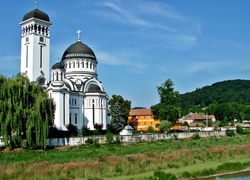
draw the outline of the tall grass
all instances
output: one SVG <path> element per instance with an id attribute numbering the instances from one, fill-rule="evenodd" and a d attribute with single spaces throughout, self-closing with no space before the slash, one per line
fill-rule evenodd
<path id="1" fill-rule="evenodd" d="M 154 142 L 142 142 L 134 144 L 107 144 L 101 145 L 96 142 L 91 144 L 72 147 L 65 147 L 43 151 L 25 150 L 12 151 L 7 153 L 0 152 L 0 179 L 59 179 L 73 179 L 77 178 L 92 179 L 101 179 L 105 177 L 109 178 L 121 176 L 134 176 L 151 172 L 151 176 L 154 177 L 153 172 L 162 171 L 167 173 L 171 171 L 175 172 L 176 177 L 193 177 L 210 175 L 216 172 L 223 171 L 223 165 L 216 167 L 192 171 L 183 171 L 182 169 L 186 167 L 208 162 L 225 162 L 244 157 L 250 159 L 250 136 L 242 136 L 240 137 L 214 138 L 208 139 L 184 140 L 170 140 Z M 249 167 L 250 163 L 240 164 L 244 167 Z"/>

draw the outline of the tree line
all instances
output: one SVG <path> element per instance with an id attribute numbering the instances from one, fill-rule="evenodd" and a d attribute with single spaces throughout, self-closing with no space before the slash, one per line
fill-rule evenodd
<path id="1" fill-rule="evenodd" d="M 36 148 L 46 148 L 47 140 L 50 128 L 54 126 L 54 117 L 55 105 L 52 99 L 49 98 L 47 93 L 39 84 L 32 82 L 23 74 L 19 74 L 10 78 L 0 75 L 0 136 L 4 137 L 5 144 L 11 149 L 15 147 Z M 167 132 L 182 115 L 186 115 L 190 112 L 206 113 L 213 114 L 217 120 L 231 122 L 236 119 L 239 120 L 250 119 L 250 81 L 246 80 L 239 80 L 227 81 L 216 83 L 211 86 L 207 86 L 190 93 L 182 94 L 174 90 L 174 83 L 168 78 L 164 83 L 156 87 L 160 99 L 159 103 L 151 106 L 154 118 L 160 120 L 159 128 L 163 132 Z M 113 95 L 109 102 L 109 110 L 111 122 L 108 126 L 108 131 L 117 134 L 122 130 L 127 123 L 128 118 L 131 107 L 131 101 L 125 99 L 120 95 Z"/>

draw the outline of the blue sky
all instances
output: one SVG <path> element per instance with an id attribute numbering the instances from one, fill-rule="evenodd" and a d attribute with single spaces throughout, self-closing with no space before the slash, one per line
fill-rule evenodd
<path id="1" fill-rule="evenodd" d="M 122 95 L 126 99 L 132 101 L 132 106 L 148 107 L 159 102 L 156 87 L 162 84 L 166 79 L 171 79 L 174 84 L 174 89 L 182 94 L 223 80 L 242 79 L 250 79 L 250 0 L 146 0 L 48 0 L 40 0 L 37 7 L 48 14 L 53 24 L 51 28 L 51 66 L 58 60 L 69 46 L 77 41 L 77 28 L 81 29 L 81 40 L 95 52 L 98 60 L 98 76 L 110 98 L 114 94 Z M 21 28 L 19 24 L 25 14 L 35 8 L 34 0 L 0 0 L 0 20 L 2 24 L 0 30 L 0 74 L 11 77 L 20 71 L 20 44 Z"/>

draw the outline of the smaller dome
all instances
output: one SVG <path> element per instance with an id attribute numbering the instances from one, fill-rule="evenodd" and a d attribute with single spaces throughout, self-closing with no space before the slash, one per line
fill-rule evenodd
<path id="1" fill-rule="evenodd" d="M 88 89 L 87 92 L 94 92 L 92 93 L 97 92 L 102 92 L 101 88 L 97 85 L 95 84 L 91 84 Z"/>
<path id="2" fill-rule="evenodd" d="M 77 41 L 77 42 L 68 47 L 64 53 L 62 57 L 62 60 L 69 58 L 89 58 L 95 60 L 96 60 L 96 57 L 94 53 L 91 48 L 89 48 L 85 43 L 84 45 L 81 41 Z"/>
<path id="3" fill-rule="evenodd" d="M 32 18 L 36 18 L 42 20 L 50 22 L 50 18 L 49 17 L 45 12 L 39 10 L 39 9 L 35 9 L 31 11 L 24 15 L 23 20 L 24 21 Z"/>
<path id="4" fill-rule="evenodd" d="M 59 62 L 55 63 L 52 67 L 52 69 L 64 69 L 64 66 Z"/>

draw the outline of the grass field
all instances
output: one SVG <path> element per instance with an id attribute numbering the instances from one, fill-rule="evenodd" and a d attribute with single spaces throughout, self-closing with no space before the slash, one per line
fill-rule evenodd
<path id="1" fill-rule="evenodd" d="M 16 149 L 12 151 L 6 149 L 0 150 L 0 179 L 119 179 L 149 179 L 153 179 L 155 172 L 159 171 L 165 173 L 170 173 L 179 178 L 186 178 L 210 175 L 216 173 L 239 170 L 250 167 L 250 136 L 245 135 L 243 136 L 200 139 L 194 140 L 190 139 L 184 140 L 169 140 L 153 142 L 142 142 L 134 144 L 121 144 L 107 145 L 93 144 L 70 147 L 62 147 L 44 151 L 40 150 L 28 150 Z"/>

